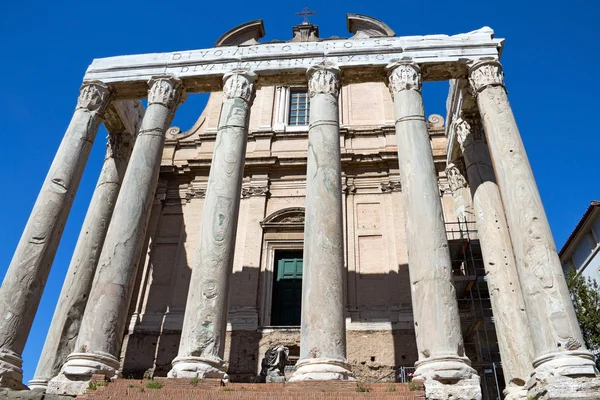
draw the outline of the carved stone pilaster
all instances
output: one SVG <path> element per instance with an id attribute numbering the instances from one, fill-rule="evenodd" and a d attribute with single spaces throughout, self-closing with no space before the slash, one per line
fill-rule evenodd
<path id="1" fill-rule="evenodd" d="M 255 87 L 254 83 L 256 76 L 254 73 L 244 70 L 235 70 L 225 74 L 223 77 L 223 94 L 226 99 L 240 98 L 252 105 L 255 95 Z"/>
<path id="2" fill-rule="evenodd" d="M 148 105 L 155 104 L 161 104 L 170 109 L 173 110 L 181 103 L 185 102 L 186 94 L 183 85 L 180 79 L 169 75 L 165 75 L 163 76 L 156 76 L 151 78 L 148 82 L 149 89 L 148 94 Z"/>
<path id="3" fill-rule="evenodd" d="M 90 111 L 97 111 L 101 116 L 105 112 L 107 107 L 110 102 L 111 95 L 109 87 L 99 81 L 88 81 L 83 83 L 80 89 L 80 93 L 77 104 L 76 109 L 86 109 Z"/>
<path id="4" fill-rule="evenodd" d="M 402 191 L 402 186 L 400 181 L 393 181 L 389 180 L 391 181 L 381 183 L 381 190 L 383 193 L 398 192 Z"/>
<path id="5" fill-rule="evenodd" d="M 469 82 L 473 92 L 476 95 L 489 86 L 499 86 L 504 87 L 504 76 L 501 64 L 497 61 L 483 61 L 477 63 L 470 67 L 469 72 Z"/>
<path id="6" fill-rule="evenodd" d="M 254 196 L 267 196 L 269 192 L 269 190 L 268 186 L 263 186 L 259 187 L 246 187 L 242 189 L 242 198 L 246 198 Z"/>
<path id="7" fill-rule="evenodd" d="M 412 62 L 400 61 L 391 64 L 387 66 L 388 72 L 389 89 L 393 98 L 397 92 L 405 90 L 412 90 L 421 91 L 422 83 L 420 69 L 417 64 Z"/>
<path id="8" fill-rule="evenodd" d="M 449 186 L 451 191 L 455 192 L 462 188 L 466 188 L 468 185 L 466 180 L 458 165 L 453 163 L 449 163 L 446 169 L 446 174 L 448 181 Z"/>
<path id="9" fill-rule="evenodd" d="M 474 115 L 464 116 L 457 118 L 454 122 L 456 137 L 462 151 L 474 142 L 484 140 L 484 131 L 479 117 Z"/>
<path id="10" fill-rule="evenodd" d="M 325 62 L 311 67 L 307 70 L 308 84 L 308 91 L 311 98 L 320 93 L 330 94 L 336 97 L 339 95 L 340 83 L 340 70 L 334 64 Z"/>

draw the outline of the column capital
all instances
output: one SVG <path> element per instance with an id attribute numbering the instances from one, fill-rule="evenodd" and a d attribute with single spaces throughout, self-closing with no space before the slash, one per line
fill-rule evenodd
<path id="1" fill-rule="evenodd" d="M 494 60 L 492 61 L 481 61 L 474 64 L 469 68 L 468 75 L 469 82 L 473 92 L 476 95 L 489 86 L 500 86 L 505 88 L 504 81 L 504 76 L 502 66 L 499 61 Z"/>
<path id="2" fill-rule="evenodd" d="M 397 93 L 404 90 L 412 90 L 421 91 L 422 82 L 420 70 L 417 64 L 411 61 L 398 61 L 388 65 L 386 68 L 388 72 L 389 89 L 392 97 Z"/>
<path id="3" fill-rule="evenodd" d="M 456 137 L 462 151 L 475 141 L 479 141 L 484 139 L 483 128 L 480 118 L 473 115 L 467 116 L 463 115 L 454 121 L 454 129 L 456 133 Z"/>
<path id="4" fill-rule="evenodd" d="M 468 185 L 466 180 L 460 168 L 459 167 L 458 163 L 451 163 L 447 165 L 445 172 L 450 188 L 453 193 L 462 188 L 466 188 Z"/>
<path id="5" fill-rule="evenodd" d="M 110 102 L 111 94 L 109 87 L 105 84 L 99 81 L 84 81 L 80 89 L 80 93 L 77 104 L 76 109 L 86 109 L 90 111 L 96 111 L 102 115 L 104 113 Z"/>
<path id="6" fill-rule="evenodd" d="M 244 100 L 251 105 L 255 97 L 255 85 L 254 83 L 257 75 L 250 71 L 244 70 L 233 70 L 223 75 L 223 93 L 226 99 L 240 98 Z"/>
<path id="7" fill-rule="evenodd" d="M 338 98 L 341 80 L 340 75 L 340 69 L 332 63 L 324 62 L 325 63 L 318 64 L 311 67 L 307 70 L 309 98 L 311 98 L 320 93 L 330 94 Z"/>
<path id="8" fill-rule="evenodd" d="M 149 89 L 148 94 L 148 105 L 155 104 L 161 104 L 169 109 L 174 110 L 177 106 L 185 101 L 186 95 L 182 82 L 180 79 L 170 75 L 164 75 L 160 76 L 153 76 L 148 82 Z"/>

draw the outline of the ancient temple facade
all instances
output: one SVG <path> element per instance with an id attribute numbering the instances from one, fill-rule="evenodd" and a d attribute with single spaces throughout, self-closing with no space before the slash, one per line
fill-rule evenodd
<path id="1" fill-rule="evenodd" d="M 224 34 L 212 49 L 97 59 L 89 66 L 72 120 L 35 205 L 0 291 L 0 386 L 21 388 L 21 356 L 57 245 L 99 124 L 104 123 L 109 133 L 106 158 L 65 281 L 59 302 L 31 387 L 72 395 L 83 392 L 93 374 L 113 379 L 132 377 L 215 378 L 249 383 L 258 375 L 265 350 L 282 345 L 289 349 L 288 380 L 397 380 L 400 367 L 424 385 L 428 399 L 489 399 L 502 390 L 507 399 L 594 399 L 600 384 L 592 353 L 585 349 L 539 194 L 507 97 L 499 58 L 504 44 L 489 28 L 454 36 L 398 37 L 385 23 L 363 15 L 348 14 L 349 39 L 321 39 L 316 26 L 306 23 L 296 26 L 289 42 L 262 43 L 263 21 L 251 21 Z M 446 117 L 425 114 L 421 88 L 426 80 L 450 80 Z M 197 92 L 211 92 L 207 103 L 191 130 L 170 126 L 178 105 Z"/>

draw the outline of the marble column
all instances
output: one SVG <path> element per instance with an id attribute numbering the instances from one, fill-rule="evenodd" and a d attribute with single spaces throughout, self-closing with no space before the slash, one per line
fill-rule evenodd
<path id="1" fill-rule="evenodd" d="M 454 126 L 457 139 L 462 150 L 467 174 L 473 199 L 477 228 L 485 269 L 502 363 L 502 369 L 506 385 L 504 394 L 506 400 L 527 399 L 525 385 L 532 371 L 533 347 L 513 249 L 499 189 L 497 185 L 487 145 L 484 139 L 483 131 L 478 114 L 456 119 Z"/>
<path id="2" fill-rule="evenodd" d="M 430 139 L 426 126 L 423 102 L 421 92 L 421 79 L 420 70 L 416 64 L 409 62 L 399 62 L 389 65 L 389 88 L 394 100 L 398 154 L 401 177 L 405 222 L 414 322 L 419 359 L 416 363 L 415 379 L 424 383 L 427 399 L 482 399 L 478 376 L 465 355 L 455 291 L 451 281 L 452 269 Z"/>
<path id="3" fill-rule="evenodd" d="M 134 140 L 128 132 L 110 134 L 108 138 L 107 150 L 102 169 L 75 247 L 59 299 L 33 379 L 29 383 L 30 389 L 46 389 L 49 380 L 58 375 L 69 354 L 73 352 L 81 321 L 92 285 L 98 261 L 127 165 Z"/>
<path id="4" fill-rule="evenodd" d="M 474 230 L 475 226 L 474 224 L 475 218 L 473 209 L 472 198 L 467 182 L 462 173 L 463 166 L 457 160 L 456 162 L 449 164 L 446 169 L 446 175 L 452 194 L 456 216 L 461 228 L 462 232 L 466 234 L 470 230 Z"/>
<path id="5" fill-rule="evenodd" d="M 228 308 L 229 281 L 232 272 L 244 165 L 247 141 L 250 108 L 255 96 L 254 73 L 237 70 L 226 74 L 223 78 L 223 102 L 202 217 L 198 249 L 192 271 L 179 350 L 168 376 L 172 378 L 215 378 L 228 380 L 224 355 Z"/>
<path id="6" fill-rule="evenodd" d="M 91 374 L 101 374 L 110 378 L 119 377 L 119 355 L 126 324 L 126 319 L 138 262 L 141 253 L 157 183 L 166 130 L 171 122 L 177 105 L 184 99 L 183 87 L 179 80 L 170 76 L 158 76 L 149 80 L 148 105 L 130 159 L 98 262 L 98 266 L 73 353 L 68 356 L 60 374 L 48 383 L 48 393 L 74 395 L 86 390 Z"/>
<path id="7" fill-rule="evenodd" d="M 102 83 L 93 81 L 83 84 L 74 114 L 47 175 L 0 289 L 0 387 L 21 389 L 26 387 L 22 384 L 21 355 L 28 337 L 58 245 L 100 123 L 110 99 L 109 88 Z"/>
<path id="8" fill-rule="evenodd" d="M 534 347 L 534 375 L 528 384 L 530 396 L 534 398 L 581 398 L 589 388 L 600 386 L 598 372 L 594 365 L 594 357 L 585 347 L 558 256 L 550 228 L 530 165 L 506 93 L 501 65 L 496 61 L 484 61 L 472 65 L 469 71 L 469 81 L 481 114 L 491 157 L 502 198 L 512 241 Z"/>
<path id="9" fill-rule="evenodd" d="M 340 70 L 332 65 L 324 63 L 310 68 L 307 73 L 310 108 L 306 188 L 301 320 L 300 357 L 290 381 L 315 380 L 346 380 L 353 379 L 346 357 L 346 339 L 343 277 L 344 271 L 344 257 L 339 113 Z"/>

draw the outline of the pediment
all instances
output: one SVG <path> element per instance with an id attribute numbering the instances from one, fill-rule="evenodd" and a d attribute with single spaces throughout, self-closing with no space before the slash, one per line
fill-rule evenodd
<path id="1" fill-rule="evenodd" d="M 305 209 L 302 207 L 292 207 L 279 210 L 273 213 L 267 217 L 260 223 L 263 228 L 296 228 L 304 226 L 305 214 Z"/>

